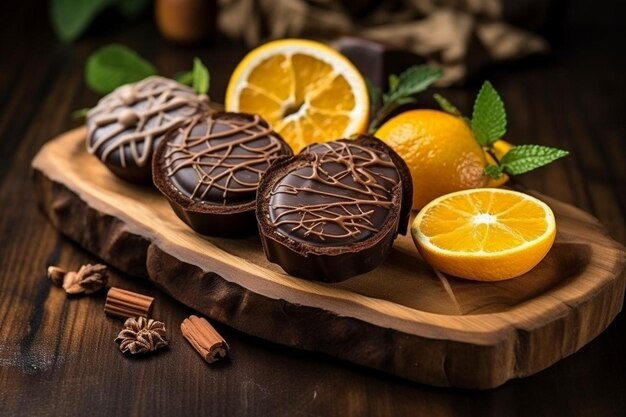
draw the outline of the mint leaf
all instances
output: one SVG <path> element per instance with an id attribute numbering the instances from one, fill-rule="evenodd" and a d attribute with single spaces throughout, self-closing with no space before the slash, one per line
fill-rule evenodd
<path id="1" fill-rule="evenodd" d="M 389 78 L 389 91 L 382 95 L 382 105 L 374 115 L 371 120 L 369 127 L 369 132 L 374 133 L 383 121 L 396 109 L 403 104 L 413 103 L 417 100 L 412 96 L 426 89 L 443 75 L 443 71 L 438 68 L 431 67 L 427 65 L 415 65 L 410 67 L 398 76 L 392 74 Z"/>
<path id="2" fill-rule="evenodd" d="M 208 70 L 204 65 L 200 59 L 196 57 L 194 59 L 193 70 L 181 72 L 174 77 L 179 83 L 192 86 L 197 94 L 207 94 L 210 84 L 210 74 Z"/>
<path id="3" fill-rule="evenodd" d="M 492 164 L 487 164 L 484 168 L 484 174 L 494 179 L 499 179 L 502 175 L 502 168 L 499 166 Z"/>
<path id="4" fill-rule="evenodd" d="M 499 95 L 492 85 L 489 81 L 485 81 L 480 90 L 475 101 L 473 111 L 471 122 L 471 127 L 477 140 L 482 147 L 490 147 L 494 142 L 503 137 L 506 132 L 506 127 L 507 123 L 504 105 Z"/>
<path id="5" fill-rule="evenodd" d="M 85 72 L 86 81 L 89 87 L 96 92 L 103 94 L 109 93 L 119 86 L 141 80 L 157 73 L 153 65 L 144 59 L 132 50 L 122 45 L 116 44 L 112 44 L 103 47 L 97 50 L 90 55 L 87 61 Z"/>
<path id="6" fill-rule="evenodd" d="M 373 110 L 377 109 L 380 103 L 381 94 L 381 90 L 375 85 L 373 83 L 369 78 L 365 77 L 364 77 L 368 91 L 368 93 L 370 100 L 370 105 Z"/>
<path id="7" fill-rule="evenodd" d="M 196 57 L 194 60 L 193 71 L 192 69 L 193 82 L 192 84 L 194 89 L 197 94 L 207 94 L 209 89 L 210 81 L 210 75 L 208 69 L 204 65 L 200 59 Z"/>
<path id="8" fill-rule="evenodd" d="M 442 77 L 443 71 L 439 68 L 432 67 L 427 65 L 415 65 L 410 67 L 399 75 L 397 78 L 396 88 L 392 88 L 389 95 L 393 98 L 413 95 L 425 90 L 433 83 Z"/>
<path id="9" fill-rule="evenodd" d="M 548 164 L 569 154 L 569 152 L 564 150 L 538 145 L 520 145 L 513 148 L 501 158 L 500 163 L 502 169 L 509 174 L 516 175 L 522 174 Z"/>
<path id="10" fill-rule="evenodd" d="M 188 86 L 192 86 L 193 84 L 193 71 L 184 71 L 176 74 L 174 78 L 176 81 L 180 83 Z"/>
<path id="11" fill-rule="evenodd" d="M 114 0 L 92 0 L 88 1 L 82 0 L 51 0 L 50 5 L 50 9 L 52 24 L 54 30 L 59 38 L 64 42 L 72 42 L 82 35 L 96 15 L 112 4 Z"/>
<path id="12" fill-rule="evenodd" d="M 117 9 L 121 13 L 127 17 L 133 18 L 138 16 L 147 9 L 151 2 L 151 0 L 117 0 L 115 5 Z"/>
<path id="13" fill-rule="evenodd" d="M 461 114 L 460 110 L 444 97 L 439 94 L 434 94 L 433 97 L 437 102 L 442 109 L 446 112 L 459 117 L 463 117 L 462 112 Z"/>
<path id="14" fill-rule="evenodd" d="M 87 115 L 88 111 L 89 113 L 90 108 L 86 107 L 87 108 L 83 108 L 73 111 L 71 114 L 72 118 L 75 119 L 84 119 Z"/>

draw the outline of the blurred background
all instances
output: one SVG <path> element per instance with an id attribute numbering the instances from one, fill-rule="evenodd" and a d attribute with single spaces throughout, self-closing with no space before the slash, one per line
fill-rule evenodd
<path id="1" fill-rule="evenodd" d="M 379 84 L 389 72 L 413 62 L 429 62 L 440 66 L 446 71 L 441 86 L 467 85 L 489 76 L 489 71 L 512 70 L 516 67 L 538 67 L 576 61 L 580 68 L 575 70 L 583 79 L 603 78 L 598 72 L 619 68 L 625 58 L 618 40 L 625 39 L 623 25 L 624 5 L 619 2 L 579 0 L 221 0 L 25 0 L 3 2 L 0 51 L 3 69 L 1 82 L 9 82 L 22 67 L 36 67 L 42 75 L 48 68 L 42 62 L 49 62 L 53 71 L 79 66 L 94 49 L 109 43 L 121 43 L 135 50 L 155 64 L 161 74 L 170 75 L 188 68 L 192 57 L 197 55 L 204 59 L 209 67 L 232 69 L 245 50 L 270 39 L 285 37 L 306 37 L 333 42 L 358 63 L 365 74 Z M 379 41 L 388 47 L 384 68 L 362 62 L 358 47 L 342 36 L 352 36 Z M 214 99 L 221 99 L 229 71 L 220 71 L 211 91 Z M 616 80 L 623 88 L 623 77 L 615 73 Z M 219 57 L 218 62 L 212 62 L 211 57 Z"/>

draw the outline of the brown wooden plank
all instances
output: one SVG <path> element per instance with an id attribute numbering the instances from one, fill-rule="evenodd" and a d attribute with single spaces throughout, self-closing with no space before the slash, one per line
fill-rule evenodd
<path id="1" fill-rule="evenodd" d="M 484 388 L 500 385 L 510 378 L 529 375 L 574 352 L 600 333 L 620 310 L 624 292 L 626 256 L 621 245 L 609 239 L 597 220 L 576 208 L 542 196 L 555 210 L 559 233 L 554 248 L 540 265 L 521 278 L 497 283 L 479 283 L 449 278 L 451 295 L 417 253 L 409 237 L 400 237 L 394 246 L 396 252 L 378 269 L 340 284 L 328 285 L 292 278 L 265 259 L 257 238 L 241 239 L 204 238 L 190 230 L 174 215 L 165 199 L 151 188 L 134 186 L 116 178 L 84 151 L 84 129 L 76 129 L 47 144 L 33 161 L 38 196 L 46 213 L 59 230 L 124 272 L 147 277 L 180 301 L 212 318 L 259 337 L 290 346 L 327 353 L 340 358 L 433 385 Z"/>

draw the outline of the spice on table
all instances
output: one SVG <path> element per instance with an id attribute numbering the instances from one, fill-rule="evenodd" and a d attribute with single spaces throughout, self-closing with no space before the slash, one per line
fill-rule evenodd
<path id="1" fill-rule="evenodd" d="M 48 276 L 51 280 L 54 285 L 58 286 L 62 286 L 63 284 L 64 278 L 67 272 L 63 269 L 59 267 L 55 266 L 49 266 L 47 270 L 47 274 Z"/>
<path id="2" fill-rule="evenodd" d="M 111 287 L 108 292 L 104 308 L 105 313 L 110 316 L 126 319 L 128 318 L 141 317 L 139 316 L 149 317 L 153 306 L 154 298 L 152 297 L 115 287 Z"/>
<path id="3" fill-rule="evenodd" d="M 229 349 L 228 345 L 222 337 L 206 319 L 193 315 L 181 322 L 181 330 L 183 335 L 200 355 L 203 357 L 206 362 L 211 363 L 215 362 L 223 358 L 227 355 Z"/>
<path id="4" fill-rule="evenodd" d="M 166 338 L 166 328 L 163 322 L 158 321 L 141 316 L 136 318 L 129 318 L 125 321 L 123 330 L 118 335 L 115 341 L 119 346 L 121 353 L 142 354 L 152 352 L 167 346 L 168 342 Z"/>
<path id="5" fill-rule="evenodd" d="M 108 273 L 106 265 L 100 264 L 87 264 L 82 266 L 76 273 L 72 271 L 68 272 L 61 268 L 54 266 L 48 267 L 48 276 L 54 285 L 61 286 L 65 289 L 66 293 L 70 295 L 85 294 L 92 294 L 97 292 L 106 287 L 108 280 Z"/>

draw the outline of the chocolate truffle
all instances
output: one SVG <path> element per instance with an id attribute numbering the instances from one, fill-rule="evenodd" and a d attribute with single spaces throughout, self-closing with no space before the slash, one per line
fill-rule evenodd
<path id="1" fill-rule="evenodd" d="M 177 215 L 194 230 L 205 235 L 232 237 L 248 235 L 256 232 L 255 203 L 258 186 L 262 176 L 276 159 L 293 155 L 287 143 L 259 116 L 241 113 L 220 113 L 196 116 L 169 134 L 157 149 L 153 163 L 153 180 L 158 189 L 166 196 Z"/>
<path id="2" fill-rule="evenodd" d="M 126 180 L 139 183 L 150 183 L 152 154 L 166 133 L 196 114 L 209 111 L 207 96 L 198 96 L 191 88 L 170 79 L 154 76 L 135 83 L 121 86 L 103 98 L 87 113 L 87 149 L 89 153 L 94 154 L 116 175 Z"/>
<path id="3" fill-rule="evenodd" d="M 407 166 L 395 152 L 381 141 L 371 136 L 362 136 L 355 140 L 344 139 L 310 146 L 297 156 L 279 161 L 268 170 L 261 181 L 257 201 L 257 218 L 265 254 L 270 261 L 277 263 L 291 275 L 312 280 L 336 282 L 374 269 L 387 258 L 397 234 L 406 232 L 412 197 L 412 184 Z"/>

